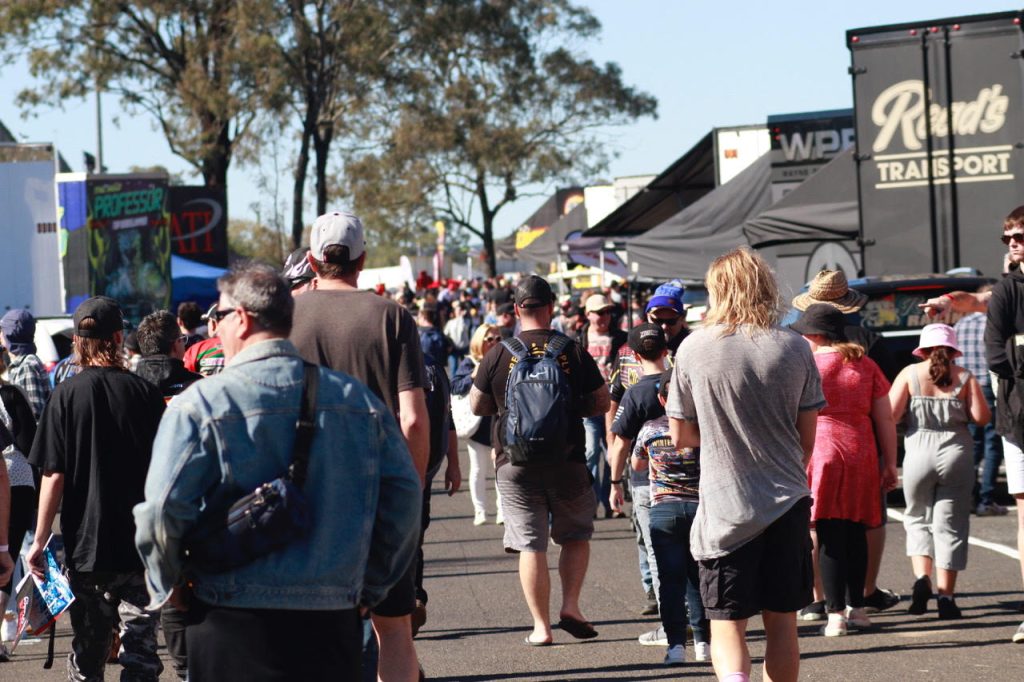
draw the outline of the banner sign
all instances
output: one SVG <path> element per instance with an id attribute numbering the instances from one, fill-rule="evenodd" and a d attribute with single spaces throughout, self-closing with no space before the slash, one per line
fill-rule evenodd
<path id="1" fill-rule="evenodd" d="M 776 201 L 809 177 L 842 151 L 852 146 L 854 141 L 853 109 L 768 116 L 767 122 L 771 135 L 771 168 L 772 202 Z"/>
<path id="2" fill-rule="evenodd" d="M 170 186 L 169 191 L 169 215 L 172 252 L 176 255 L 211 266 L 224 268 L 228 267 L 226 192 L 222 189 L 199 186 Z"/>
<path id="3" fill-rule="evenodd" d="M 998 241 L 1004 217 L 1024 201 L 1019 191 L 1024 172 L 1024 100 L 1021 26 L 1014 23 L 1017 12 L 922 24 L 918 29 L 905 26 L 847 32 L 854 73 L 856 135 L 858 148 L 863 235 L 867 242 L 865 264 L 867 274 L 920 273 L 970 265 L 990 275 L 999 272 L 1005 248 Z"/>
<path id="4" fill-rule="evenodd" d="M 167 181 L 165 177 L 136 175 L 109 175 L 89 176 L 70 174 L 58 177 L 58 198 L 60 202 L 61 251 L 64 268 L 67 312 L 71 313 L 83 299 L 96 295 L 106 295 L 118 301 L 126 317 L 136 325 L 148 313 L 171 307 L 171 289 L 169 217 L 167 211 Z"/>

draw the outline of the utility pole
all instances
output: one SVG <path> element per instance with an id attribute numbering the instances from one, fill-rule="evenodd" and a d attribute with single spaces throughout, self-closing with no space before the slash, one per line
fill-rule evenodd
<path id="1" fill-rule="evenodd" d="M 101 89 L 97 83 L 95 100 L 96 116 L 97 155 L 98 172 L 103 173 L 106 171 L 104 163 L 103 147 L 102 124 L 101 95 Z"/>

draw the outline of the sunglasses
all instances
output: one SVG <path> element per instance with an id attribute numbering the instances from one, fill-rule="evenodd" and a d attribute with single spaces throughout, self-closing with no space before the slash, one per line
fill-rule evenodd
<path id="1" fill-rule="evenodd" d="M 501 340 L 501 336 L 493 336 L 489 335 L 484 337 L 484 341 L 487 342 L 496 342 Z"/>
<path id="2" fill-rule="evenodd" d="M 1001 238 L 1002 243 L 1005 245 L 1009 245 L 1012 241 L 1018 244 L 1024 243 L 1024 233 L 1014 233 L 1010 234 L 1004 234 Z"/>
<path id="3" fill-rule="evenodd" d="M 219 323 L 231 314 L 236 312 L 236 309 L 232 308 L 230 309 L 218 309 L 213 311 L 209 314 L 209 318 Z"/>
<path id="4" fill-rule="evenodd" d="M 661 326 L 673 326 L 678 323 L 682 316 L 677 316 L 669 318 L 650 318 L 650 323 Z"/>

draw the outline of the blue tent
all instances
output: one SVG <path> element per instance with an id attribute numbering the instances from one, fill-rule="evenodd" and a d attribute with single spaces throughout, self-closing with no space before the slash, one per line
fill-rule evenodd
<path id="1" fill-rule="evenodd" d="M 216 280 L 227 272 L 227 269 L 210 266 L 175 255 L 171 255 L 172 295 L 172 310 L 176 310 L 177 306 L 184 301 L 195 301 L 204 309 L 217 300 Z"/>

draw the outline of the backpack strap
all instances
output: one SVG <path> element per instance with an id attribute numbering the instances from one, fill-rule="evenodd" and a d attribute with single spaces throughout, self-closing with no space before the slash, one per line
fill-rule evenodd
<path id="1" fill-rule="evenodd" d="M 572 340 L 567 336 L 561 334 L 557 334 L 550 338 L 545 347 L 545 354 L 555 359 L 567 349 L 572 342 Z"/>
<path id="2" fill-rule="evenodd" d="M 529 355 L 529 350 L 523 342 L 518 337 L 511 337 L 501 341 L 501 345 L 509 351 L 519 362 Z"/>

